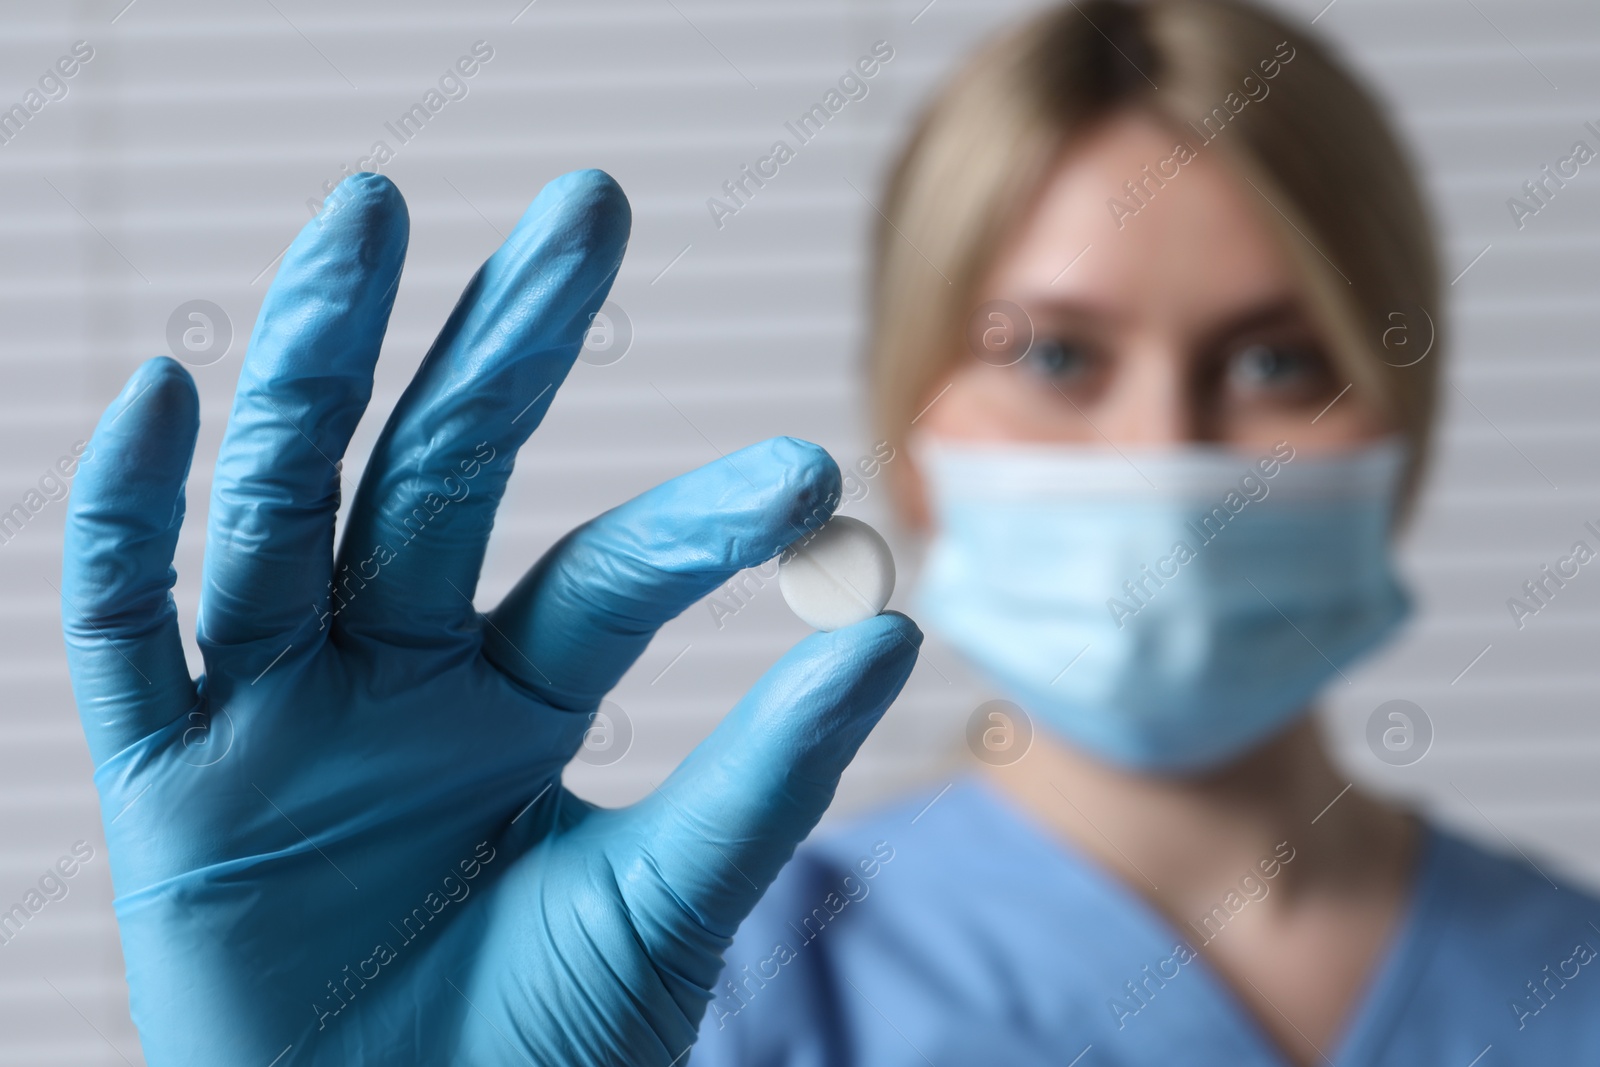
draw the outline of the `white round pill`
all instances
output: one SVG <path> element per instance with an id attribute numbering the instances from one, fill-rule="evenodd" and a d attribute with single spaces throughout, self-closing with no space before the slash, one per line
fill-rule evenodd
<path id="1" fill-rule="evenodd" d="M 832 631 L 872 618 L 881 612 L 892 595 L 895 578 L 893 558 L 886 542 L 869 524 L 847 516 L 834 516 L 825 526 L 788 546 L 780 562 L 778 577 L 780 589 L 787 604 L 802 621 L 820 631 Z"/>

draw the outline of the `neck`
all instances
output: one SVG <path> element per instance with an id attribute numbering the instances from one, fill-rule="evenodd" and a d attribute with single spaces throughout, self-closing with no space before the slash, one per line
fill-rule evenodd
<path id="1" fill-rule="evenodd" d="M 1286 732 L 1221 769 L 1184 777 L 1134 772 L 1099 762 L 1042 732 L 1022 760 L 990 772 L 993 782 L 1047 829 L 1087 853 L 1181 925 L 1191 916 L 1204 914 L 1219 895 L 1239 885 L 1245 875 L 1261 879 L 1262 862 L 1293 855 L 1272 877 L 1271 908 L 1288 909 L 1314 889 L 1346 888 L 1357 892 L 1405 878 L 1415 831 L 1408 816 L 1365 795 L 1334 767 L 1311 715 L 1304 716 Z"/>

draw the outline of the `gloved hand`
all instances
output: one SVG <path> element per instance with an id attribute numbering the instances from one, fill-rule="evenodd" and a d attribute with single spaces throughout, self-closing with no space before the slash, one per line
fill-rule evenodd
<path id="1" fill-rule="evenodd" d="M 472 602 L 488 533 L 517 448 L 543 417 L 619 267 L 631 215 L 619 187 L 604 173 L 584 170 L 552 181 L 472 281 L 383 429 L 334 555 L 341 457 L 364 407 L 407 245 L 407 213 L 391 182 L 367 173 L 350 178 L 289 248 L 256 325 L 215 474 L 198 630 L 206 674 L 188 676 L 170 589 L 199 410 L 191 378 L 172 360 L 146 362 L 103 416 L 72 496 L 61 601 L 74 687 L 95 764 L 135 1018 L 151 1065 L 674 1064 L 690 1046 L 731 935 L 830 801 L 839 774 L 909 674 L 921 636 L 909 619 L 889 613 L 843 631 L 811 635 L 786 654 L 661 787 L 630 809 L 601 810 L 570 795 L 559 782 L 599 703 L 662 624 L 742 568 L 771 557 L 837 502 L 841 475 L 821 448 L 785 437 L 758 444 L 656 488 L 572 531 L 486 616 Z"/>

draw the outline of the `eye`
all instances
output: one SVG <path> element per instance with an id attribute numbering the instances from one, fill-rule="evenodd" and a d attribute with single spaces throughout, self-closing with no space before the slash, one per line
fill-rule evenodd
<path id="1" fill-rule="evenodd" d="M 1087 346 L 1072 341 L 1046 337 L 1038 339 L 1030 349 L 1025 362 L 1030 371 L 1057 384 L 1066 384 L 1078 381 L 1087 376 L 1092 366 L 1092 354 Z"/>
<path id="2" fill-rule="evenodd" d="M 1225 378 L 1230 386 L 1246 391 L 1268 391 L 1294 392 L 1316 387 L 1327 373 L 1326 360 L 1315 347 L 1305 344 L 1283 343 L 1251 343 L 1239 349 L 1228 359 Z"/>

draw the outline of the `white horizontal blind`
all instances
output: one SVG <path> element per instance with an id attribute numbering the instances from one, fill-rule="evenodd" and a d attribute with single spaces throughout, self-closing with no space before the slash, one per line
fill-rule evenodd
<path id="1" fill-rule="evenodd" d="M 490 553 L 479 604 L 490 605 L 565 529 L 666 477 L 778 432 L 816 439 L 846 463 L 869 453 L 858 382 L 864 240 L 883 167 L 918 102 L 979 37 L 1032 3 L 546 0 L 315 4 L 302 0 L 80 0 L 52 5 L 0 3 L 0 110 L 18 102 L 78 40 L 94 51 L 0 150 L 0 510 L 11 507 L 84 435 L 137 361 L 165 350 L 168 316 L 188 300 L 210 300 L 226 310 L 236 336 L 228 356 L 196 371 L 205 420 L 179 559 L 179 603 L 192 626 L 210 469 L 251 324 L 278 256 L 326 182 L 384 145 L 412 215 L 412 244 L 372 408 L 386 413 L 466 280 L 546 179 L 577 166 L 602 166 L 618 178 L 634 203 L 633 243 L 612 297 L 633 323 L 633 348 L 613 366 L 580 365 L 520 462 Z M 1600 169 L 1584 172 L 1518 231 L 1504 203 L 1600 118 L 1600 15 L 1581 1 L 1295 0 L 1283 9 L 1334 37 L 1396 107 L 1436 197 L 1449 273 L 1454 349 L 1437 469 L 1404 560 L 1422 609 L 1405 639 L 1330 694 L 1329 724 L 1353 776 L 1409 798 L 1494 845 L 1509 837 L 1542 862 L 1600 878 L 1596 640 L 1600 640 L 1600 579 L 1586 570 L 1518 632 L 1504 602 L 1600 517 L 1595 340 L 1600 323 L 1589 289 L 1600 258 Z M 95 854 L 0 954 L 0 1062 L 87 1065 L 142 1062 L 126 1008 L 98 810 L 62 660 L 55 593 L 63 503 L 51 499 L 1 551 L 0 908 L 17 901 L 80 840 Z M 602 803 L 628 802 L 658 782 L 803 628 L 766 587 L 730 618 L 699 606 L 668 627 L 613 696 L 636 733 L 628 755 L 607 767 L 575 765 L 568 782 Z M 914 785 L 935 791 L 970 710 L 988 693 L 933 642 L 911 683 L 845 781 L 840 811 Z M 1368 714 L 1394 697 L 1416 701 L 1435 724 L 1434 750 L 1408 768 L 1380 764 L 1363 740 Z M 894 54 L 827 126 L 803 144 L 787 129 L 882 39 Z M 706 202 L 784 139 L 796 152 L 738 213 L 715 220 Z M 493 51 L 418 130 L 390 131 L 478 41 Z M 881 474 L 852 511 L 886 524 Z M 363 424 L 346 469 L 353 484 L 379 425 Z"/>

